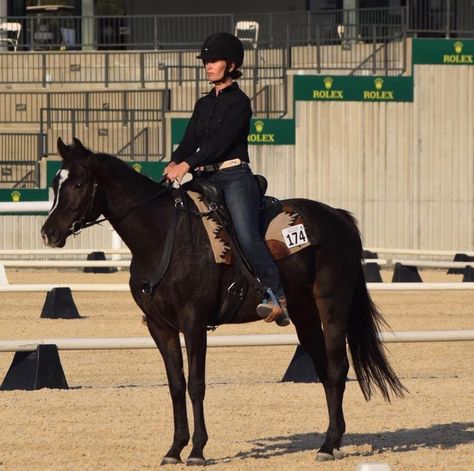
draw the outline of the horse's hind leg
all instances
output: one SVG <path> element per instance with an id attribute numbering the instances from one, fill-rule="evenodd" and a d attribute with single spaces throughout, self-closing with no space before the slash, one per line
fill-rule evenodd
<path id="1" fill-rule="evenodd" d="M 317 455 L 318 462 L 342 457 L 344 453 L 340 452 L 342 437 L 345 431 L 345 424 L 342 405 L 346 379 L 349 367 L 346 349 L 346 327 L 349 305 L 350 296 L 344 296 L 339 292 L 337 297 L 328 297 L 320 296 L 316 297 L 316 304 L 322 321 L 327 365 L 327 378 L 323 380 L 329 416 L 329 424 L 325 440 Z"/>
<path id="2" fill-rule="evenodd" d="M 334 456 L 342 457 L 340 450 L 342 436 L 345 430 L 345 426 L 342 408 L 342 397 L 344 392 L 346 375 L 348 366 L 347 357 L 341 356 L 341 352 L 336 352 L 332 346 L 329 350 L 329 359 L 327 348 L 327 341 L 322 329 L 319 311 L 314 299 L 312 292 L 308 291 L 296 303 L 289 306 L 292 320 L 295 325 L 299 340 L 306 353 L 312 358 L 318 378 L 323 384 L 325 391 L 329 414 L 330 422 L 325 441 L 318 454 L 318 460 L 325 460 L 334 459 Z M 322 309 L 327 310 L 330 304 L 327 299 L 318 303 Z"/>
<path id="3" fill-rule="evenodd" d="M 311 292 L 307 291 L 296 302 L 292 302 L 288 307 L 290 312 L 292 321 L 295 326 L 300 344 L 313 361 L 318 378 L 323 382 L 327 377 L 326 358 L 326 354 L 323 335 L 320 318 Z"/>
<path id="4" fill-rule="evenodd" d="M 174 423 L 174 439 L 171 447 L 163 459 L 161 464 L 175 464 L 181 462 L 180 454 L 183 448 L 188 444 L 190 436 L 186 408 L 186 383 L 183 372 L 183 361 L 179 333 L 175 330 L 165 326 L 158 326 L 151 317 L 147 317 L 147 324 L 149 331 L 155 342 L 163 358 L 166 370 L 173 407 Z"/>

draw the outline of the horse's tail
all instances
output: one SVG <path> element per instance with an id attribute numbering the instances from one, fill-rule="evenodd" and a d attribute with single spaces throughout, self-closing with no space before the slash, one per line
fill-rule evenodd
<path id="1" fill-rule="evenodd" d="M 400 381 L 390 365 L 385 353 L 385 349 L 379 337 L 381 325 L 387 325 L 371 298 L 368 292 L 363 271 L 361 265 L 358 280 L 352 302 L 351 310 L 349 315 L 347 337 L 353 365 L 361 390 L 367 401 L 371 398 L 374 386 L 379 388 L 385 400 L 390 401 L 390 389 L 397 397 L 402 397 L 407 390 Z"/>

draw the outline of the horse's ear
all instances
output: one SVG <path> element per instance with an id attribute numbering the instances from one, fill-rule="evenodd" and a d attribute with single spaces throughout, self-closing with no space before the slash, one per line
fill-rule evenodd
<path id="1" fill-rule="evenodd" d="M 58 151 L 62 158 L 67 158 L 70 154 L 71 150 L 69 146 L 68 146 L 62 141 L 61 137 L 58 137 L 57 144 Z"/>
<path id="2" fill-rule="evenodd" d="M 78 138 L 74 137 L 73 136 L 73 141 L 75 150 L 78 151 L 82 153 L 86 153 L 86 149 Z"/>

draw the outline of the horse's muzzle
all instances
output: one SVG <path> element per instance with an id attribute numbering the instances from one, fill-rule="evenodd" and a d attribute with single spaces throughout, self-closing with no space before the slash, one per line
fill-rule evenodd
<path id="1" fill-rule="evenodd" d="M 44 244 L 50 247 L 60 247 L 64 246 L 65 241 L 60 241 L 60 236 L 59 231 L 51 227 L 47 228 L 43 227 L 41 230 L 41 234 Z"/>

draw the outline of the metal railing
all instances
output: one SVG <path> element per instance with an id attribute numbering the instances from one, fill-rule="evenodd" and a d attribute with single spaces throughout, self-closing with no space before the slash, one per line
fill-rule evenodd
<path id="1" fill-rule="evenodd" d="M 10 133 L 2 132 L 0 135 L 0 147 L 1 151 L 0 168 L 0 184 L 7 185 L 12 188 L 32 188 L 39 187 L 40 182 L 39 167 L 39 163 L 42 153 L 42 139 L 40 134 L 36 133 Z"/>
<path id="2" fill-rule="evenodd" d="M 293 36 L 293 47 L 288 48 L 290 56 L 288 60 L 292 68 L 315 69 L 319 74 L 323 71 L 347 71 L 354 73 L 359 70 L 371 69 L 366 73 L 400 75 L 406 70 L 406 37 L 404 31 L 400 30 L 398 26 L 390 26 L 378 24 L 346 23 L 339 26 L 337 41 L 317 24 L 305 31 L 304 38 L 301 38 L 298 46 L 296 46 L 296 35 L 291 28 L 288 32 L 288 36 Z M 295 26 L 294 31 L 301 31 L 301 26 Z M 366 65 L 370 63 L 370 69 Z"/>
<path id="3" fill-rule="evenodd" d="M 465 35 L 474 36 L 474 5 L 471 0 L 442 0 L 421 2 L 414 0 L 407 0 L 406 7 L 326 10 L 235 14 L 165 15 L 83 16 L 40 16 L 6 17 L 0 18 L 0 23 L 17 23 L 21 28 L 17 41 L 19 50 L 90 49 L 100 50 L 123 49 L 191 49 L 198 48 L 206 36 L 217 31 L 236 32 L 238 21 L 254 21 L 259 29 L 245 38 L 249 44 L 259 42 L 278 48 L 287 40 L 286 33 L 288 29 L 300 28 L 296 40 L 311 40 L 311 31 L 317 24 L 321 32 L 321 37 L 338 43 L 339 38 L 338 31 L 341 26 L 348 25 L 364 34 L 363 29 L 376 24 L 414 34 L 442 35 L 447 37 Z M 13 30 L 3 33 L 5 38 L 16 34 Z M 5 47 L 14 48 L 12 43 L 5 43 Z"/>
<path id="4" fill-rule="evenodd" d="M 58 137 L 69 142 L 74 136 L 88 143 L 89 147 L 111 154 L 119 156 L 124 160 L 143 161 L 158 161 L 164 159 L 166 148 L 165 115 L 164 110 L 120 109 L 76 109 L 42 108 L 41 113 L 40 132 L 44 136 L 43 151 L 43 156 L 57 155 L 56 142 Z"/>
<path id="5" fill-rule="evenodd" d="M 56 84 L 68 83 L 73 84 L 80 83 L 101 84 L 107 87 L 113 84 L 126 83 L 133 83 L 143 87 L 151 83 L 155 84 L 166 81 L 166 69 L 169 80 L 177 82 L 185 81 L 190 70 L 197 68 L 202 69 L 202 64 L 196 58 L 197 50 L 180 50 L 182 51 L 115 52 L 111 51 L 91 52 L 70 52 L 66 53 L 52 52 L 0 53 L 0 83 L 40 84 L 44 87 Z M 242 69 L 246 75 L 260 79 L 281 77 L 288 67 L 288 52 L 286 48 L 270 49 L 258 49 L 247 50 L 245 65 Z"/>
<path id="6" fill-rule="evenodd" d="M 406 4 L 407 16 L 407 32 L 413 35 L 421 37 L 474 37 L 474 2 L 471 0 L 442 0 L 427 2 L 423 2 L 416 0 L 407 0 Z"/>
<path id="7" fill-rule="evenodd" d="M 0 22 L 18 23 L 22 28 L 18 41 L 18 49 L 29 50 L 80 49 L 190 49 L 199 48 L 206 36 L 217 31 L 236 32 L 239 22 L 246 21 L 256 22 L 257 27 L 250 34 L 240 33 L 248 44 L 261 43 L 279 47 L 287 41 L 286 30 L 297 25 L 306 25 L 309 30 L 318 24 L 327 38 L 338 40 L 337 32 L 338 26 L 355 22 L 368 25 L 381 24 L 406 30 L 406 18 L 403 8 L 383 8 L 256 13 L 234 14 L 177 15 L 138 15 L 116 16 L 69 16 L 11 17 L 0 19 Z M 306 39 L 310 40 L 311 32 L 301 28 L 298 40 L 306 34 Z"/>
<path id="8" fill-rule="evenodd" d="M 254 115 L 262 117 L 271 117 L 276 118 L 284 116 L 287 112 L 287 90 L 288 92 L 286 69 L 282 67 L 262 67 L 256 66 L 243 68 L 243 77 L 239 79 L 239 84 L 242 89 L 250 98 Z M 197 100 L 210 91 L 210 86 L 202 66 L 172 66 L 162 65 L 162 69 L 165 89 L 169 91 L 169 110 L 187 112 L 191 112 Z"/>
<path id="9" fill-rule="evenodd" d="M 177 111 L 191 111 L 196 100 L 210 88 L 202 66 L 196 59 L 196 51 L 114 52 L 110 51 L 61 53 L 57 52 L 23 53 L 0 53 L 0 83 L 39 84 L 50 86 L 57 84 L 102 84 L 107 87 L 112 84 L 126 84 L 135 83 L 144 90 L 72 92 L 0 92 L 0 122 L 14 122 L 29 123 L 40 122 L 39 109 L 44 108 L 122 108 L 159 109 Z M 244 75 L 240 82 L 241 86 L 252 99 L 265 87 L 270 87 L 275 91 L 266 102 L 254 100 L 254 110 L 257 114 L 280 116 L 286 114 L 286 73 L 289 53 L 286 49 L 248 50 L 246 66 L 242 68 Z"/>
<path id="10" fill-rule="evenodd" d="M 98 90 L 96 91 L 42 91 L 14 92 L 4 91 L 0 92 L 0 123 L 37 124 L 41 122 L 41 108 L 54 108 L 103 109 L 135 109 L 167 110 L 166 105 L 169 101 L 166 90 Z"/>

